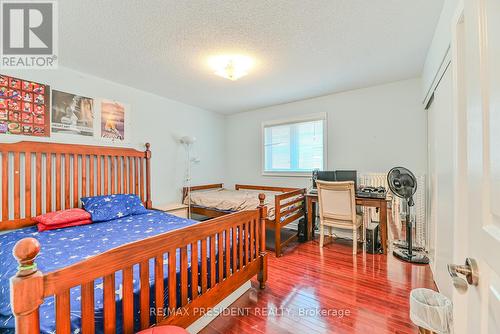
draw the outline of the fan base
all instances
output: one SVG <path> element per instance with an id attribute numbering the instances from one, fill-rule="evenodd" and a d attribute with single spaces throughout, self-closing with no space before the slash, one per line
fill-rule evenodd
<path id="1" fill-rule="evenodd" d="M 418 264 L 428 264 L 430 259 L 426 256 L 422 254 L 416 253 L 412 253 L 410 257 L 408 250 L 402 249 L 398 249 L 393 251 L 393 255 L 397 258 L 403 260 L 403 261 Z"/>
<path id="2" fill-rule="evenodd" d="M 396 240 L 393 242 L 393 246 L 397 248 L 402 248 L 407 250 L 408 248 L 408 244 L 406 240 Z M 424 251 L 425 249 L 424 247 L 420 246 L 413 246 L 413 250 L 418 252 L 420 251 Z"/>

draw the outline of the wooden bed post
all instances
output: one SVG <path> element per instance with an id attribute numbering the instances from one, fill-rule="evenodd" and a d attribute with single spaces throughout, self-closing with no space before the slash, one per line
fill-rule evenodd
<path id="1" fill-rule="evenodd" d="M 150 143 L 145 143 L 146 149 L 145 153 L 146 167 L 146 207 L 147 209 L 151 209 L 152 207 L 151 192 L 151 175 L 150 160 L 151 158 Z"/>
<path id="2" fill-rule="evenodd" d="M 279 197 L 280 196 L 275 196 L 275 217 L 274 221 L 275 237 L 275 255 L 276 257 L 280 257 L 284 254 L 282 254 L 281 241 L 281 201 Z"/>
<path id="3" fill-rule="evenodd" d="M 43 275 L 41 271 L 37 270 L 35 259 L 40 250 L 40 244 L 35 238 L 24 238 L 16 243 L 13 250 L 13 255 L 17 260 L 19 264 L 18 271 L 15 276 L 10 279 L 11 306 L 15 319 L 16 334 L 35 334 L 39 333 L 40 324 L 39 315 L 39 307 L 43 302 Z"/>
<path id="4" fill-rule="evenodd" d="M 262 266 L 258 274 L 258 279 L 260 284 L 260 288 L 264 289 L 266 284 L 267 278 L 267 263 L 266 240 L 266 227 L 267 211 L 267 207 L 264 205 L 265 195 L 266 194 L 260 193 L 258 197 L 260 202 L 259 206 L 260 226 L 260 254 Z"/>

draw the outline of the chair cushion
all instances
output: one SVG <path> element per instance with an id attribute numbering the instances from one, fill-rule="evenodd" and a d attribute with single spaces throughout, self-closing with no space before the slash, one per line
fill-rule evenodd
<path id="1" fill-rule="evenodd" d="M 353 227 L 352 221 L 348 220 L 348 221 L 324 218 L 321 222 L 319 223 L 324 225 L 325 226 L 331 226 L 336 228 L 345 229 L 352 229 Z M 363 221 L 363 215 L 356 215 L 356 227 L 360 227 L 362 225 Z"/>
<path id="2" fill-rule="evenodd" d="M 169 326 L 157 326 L 146 329 L 142 331 L 138 332 L 138 334 L 188 334 L 188 332 L 183 328 L 177 326 L 173 326 L 167 325 Z"/>

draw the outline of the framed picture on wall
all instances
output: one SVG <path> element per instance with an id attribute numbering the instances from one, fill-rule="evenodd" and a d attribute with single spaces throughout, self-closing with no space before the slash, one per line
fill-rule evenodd
<path id="1" fill-rule="evenodd" d="M 52 90 L 52 132 L 85 136 L 94 136 L 94 120 L 95 116 L 94 109 L 94 100 L 91 98 L 64 92 L 55 90 Z"/>
<path id="2" fill-rule="evenodd" d="M 126 142 L 130 139 L 126 137 L 130 134 L 127 133 L 126 119 L 129 111 L 129 106 L 123 103 L 117 101 L 102 99 L 101 102 L 101 124 L 100 128 L 101 134 L 101 138 L 106 141 L 115 142 Z"/>
<path id="3" fill-rule="evenodd" d="M 0 134 L 11 134 L 50 137 L 50 87 L 47 85 L 0 74 Z"/>

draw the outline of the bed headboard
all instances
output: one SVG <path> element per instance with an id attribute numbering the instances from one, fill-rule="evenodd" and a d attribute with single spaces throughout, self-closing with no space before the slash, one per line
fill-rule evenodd
<path id="1" fill-rule="evenodd" d="M 147 208 L 151 208 L 150 163 L 151 153 L 148 142 L 145 151 L 139 151 L 135 149 L 97 146 L 23 141 L 18 143 L 0 144 L 1 180 L 0 196 L 1 200 L 1 212 L 0 231 L 24 227 L 35 224 L 31 218 L 43 213 L 64 209 L 79 207 L 81 197 L 122 193 L 133 193 L 139 195 Z"/>

